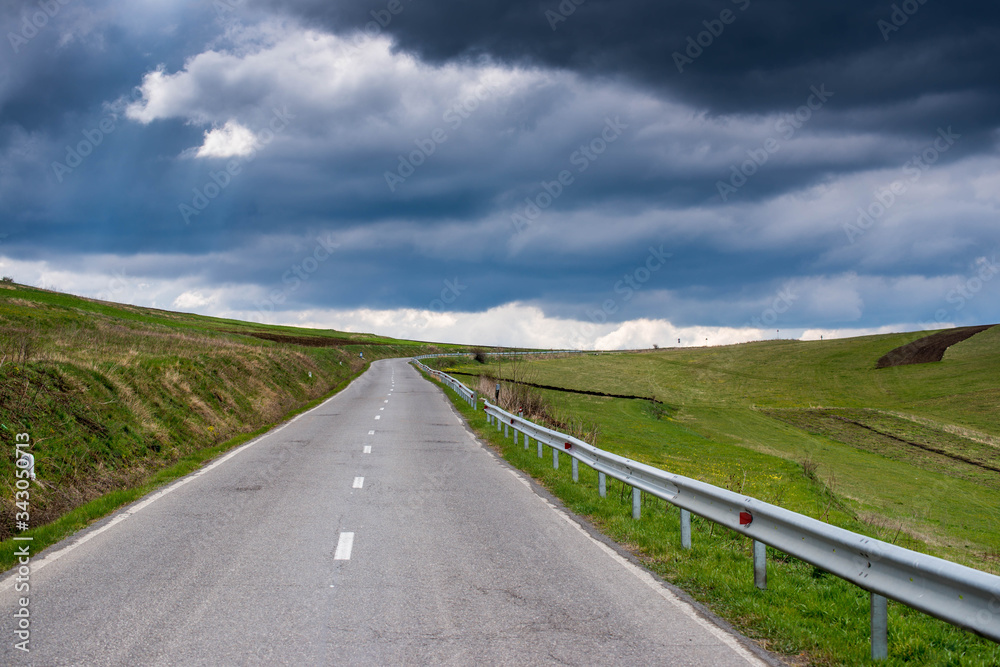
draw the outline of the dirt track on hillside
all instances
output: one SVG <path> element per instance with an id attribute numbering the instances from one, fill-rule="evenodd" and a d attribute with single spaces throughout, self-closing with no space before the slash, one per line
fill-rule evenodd
<path id="1" fill-rule="evenodd" d="M 951 346 L 967 339 L 995 325 L 982 325 L 984 326 L 961 327 L 929 335 L 892 350 L 879 359 L 875 368 L 883 368 L 895 366 L 941 361 L 946 350 Z"/>

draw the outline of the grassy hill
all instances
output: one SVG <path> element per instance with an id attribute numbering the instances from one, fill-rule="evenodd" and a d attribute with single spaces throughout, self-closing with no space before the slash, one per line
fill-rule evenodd
<path id="1" fill-rule="evenodd" d="M 818 342 L 772 341 L 724 347 L 538 357 L 527 362 L 507 358 L 484 365 L 467 358 L 435 359 L 432 364 L 479 376 L 487 372 L 562 389 L 542 390 L 555 420 L 611 451 L 760 498 L 860 532 L 997 573 L 999 567 L 1000 423 L 994 417 L 1000 404 L 1000 326 L 949 347 L 941 362 L 875 368 L 888 353 L 925 335 L 910 333 Z M 101 302 L 0 282 L 0 441 L 12 455 L 15 433 L 29 432 L 40 484 L 31 486 L 31 520 L 34 552 L 330 395 L 355 377 L 372 359 L 460 349 L 368 335 L 261 325 Z M 457 400 L 456 408 L 512 462 L 533 474 L 577 512 L 638 554 L 651 569 L 669 578 L 767 646 L 813 664 L 864 664 L 868 600 L 861 591 L 801 562 L 771 553 L 771 566 L 779 569 L 766 594 L 754 590 L 747 576 L 748 544 L 695 519 L 695 550 L 679 554 L 676 515 L 647 499 L 642 522 L 630 519 L 625 486 L 598 499 L 591 474 L 583 469 L 580 484 L 487 427 L 481 414 Z M 892 664 L 997 664 L 997 647 L 895 604 L 890 610 Z M 0 566 L 10 567 L 15 520 L 13 455 L 0 457 Z M 566 389 L 644 397 L 632 399 L 573 393 Z"/>
<path id="2" fill-rule="evenodd" d="M 997 499 L 1000 424 L 993 416 L 1000 405 L 1000 327 L 993 327 L 947 349 L 941 362 L 875 368 L 889 352 L 926 336 L 920 332 L 817 342 L 769 341 L 733 346 L 496 360 L 438 359 L 431 364 L 480 377 L 458 376 L 487 395 L 493 394 L 491 375 L 562 389 L 541 389 L 543 404 L 507 383 L 500 399 L 510 409 L 526 411 L 616 453 L 773 503 L 844 528 L 996 573 L 1000 570 L 1000 504 Z M 752 540 L 695 516 L 691 518 L 692 550 L 682 550 L 678 511 L 668 504 L 645 495 L 641 520 L 631 518 L 631 495 L 625 484 L 608 481 L 607 497 L 598 496 L 596 473 L 582 465 L 575 483 L 566 464 L 554 470 L 550 458 L 513 442 L 450 391 L 445 390 L 475 431 L 512 464 L 528 473 L 569 507 L 634 554 L 644 565 L 702 602 L 764 647 L 782 655 L 791 665 L 869 665 L 869 595 L 863 590 L 802 561 L 768 547 L 768 590 L 756 590 L 751 572 Z M 889 602 L 889 606 L 889 665 L 1000 665 L 1000 646 L 894 602 Z M 910 346 L 921 354 L 926 344 Z"/>
<path id="3" fill-rule="evenodd" d="M 30 517 L 33 528 L 63 518 L 61 527 L 33 530 L 35 550 L 157 485 L 197 467 L 202 461 L 246 439 L 343 387 L 374 359 L 450 350 L 455 346 L 420 343 L 374 336 L 263 325 L 96 301 L 9 283 L 0 283 L 0 439 L 7 454 L 0 456 L 0 542 L 0 565 L 10 565 L 3 558 L 15 530 L 14 481 L 14 442 L 16 433 L 30 434 L 39 484 L 31 488 Z"/>
<path id="4" fill-rule="evenodd" d="M 927 331 L 815 342 L 767 341 L 740 345 L 534 359 L 516 369 L 500 364 L 502 376 L 516 370 L 522 379 L 543 385 L 654 398 L 663 404 L 550 391 L 542 392 L 566 418 L 582 420 L 598 431 L 599 446 L 681 474 L 731 488 L 900 544 L 994 572 L 1000 571 L 1000 419 L 1000 327 L 993 327 L 947 349 L 942 362 L 876 368 L 877 361 L 891 350 L 926 336 Z M 439 363 L 457 371 L 476 374 L 498 371 L 495 363 L 485 366 L 466 359 Z"/>

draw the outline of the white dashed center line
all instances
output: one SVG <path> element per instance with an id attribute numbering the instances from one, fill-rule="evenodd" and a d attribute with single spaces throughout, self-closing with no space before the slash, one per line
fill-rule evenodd
<path id="1" fill-rule="evenodd" d="M 368 454 L 372 453 L 371 452 L 371 446 L 364 446 L 363 453 Z"/>
<path id="2" fill-rule="evenodd" d="M 353 488 L 358 489 L 359 489 L 363 488 L 364 478 L 365 477 L 355 477 L 354 480 L 353 484 Z"/>
<path id="3" fill-rule="evenodd" d="M 354 534 L 353 532 L 341 532 L 339 538 L 334 557 L 335 560 L 350 560 L 352 548 L 353 548 Z"/>
<path id="4" fill-rule="evenodd" d="M 370 435 L 374 435 L 375 433 L 375 431 L 373 430 L 371 430 L 367 433 Z"/>
<path id="5" fill-rule="evenodd" d="M 381 417 L 381 415 L 377 415 L 374 418 L 375 420 L 379 420 Z"/>

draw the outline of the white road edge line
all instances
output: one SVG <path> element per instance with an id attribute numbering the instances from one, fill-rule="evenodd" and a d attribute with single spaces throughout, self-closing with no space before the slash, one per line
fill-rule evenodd
<path id="1" fill-rule="evenodd" d="M 527 487 L 538 498 L 552 509 L 557 515 L 582 534 L 608 555 L 667 601 L 677 607 L 684 613 L 715 636 L 750 664 L 767 667 L 767 663 L 760 659 L 721 628 L 705 619 L 695 608 L 658 582 L 649 572 L 626 559 L 613 549 L 595 538 L 570 516 L 554 505 L 547 499 L 537 494 L 529 482 L 516 471 L 509 468 L 505 468 L 512 476 Z"/>
<path id="2" fill-rule="evenodd" d="M 363 488 L 364 477 L 355 477 L 353 483 L 353 489 L 359 489 Z"/>
<path id="3" fill-rule="evenodd" d="M 334 560 L 350 560 L 353 546 L 354 536 L 354 532 L 341 532 L 339 538 L 334 556 Z"/>
<path id="4" fill-rule="evenodd" d="M 161 498 L 217 467 L 265 439 L 278 433 L 299 419 L 320 408 L 350 388 L 346 386 L 343 390 L 311 409 L 296 416 L 284 424 L 240 446 L 197 471 L 179 479 L 126 510 L 120 512 L 104 525 L 87 533 L 72 543 L 37 560 L 32 560 L 31 569 L 33 574 L 126 519 L 132 516 Z M 0 582 L 0 592 L 13 587 L 17 576 L 16 572 Z"/>

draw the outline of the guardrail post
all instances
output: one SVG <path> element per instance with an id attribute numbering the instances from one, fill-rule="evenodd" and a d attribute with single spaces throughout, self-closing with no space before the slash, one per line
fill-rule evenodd
<path id="1" fill-rule="evenodd" d="M 501 426 L 500 419 L 498 416 L 493 418 L 496 420 L 496 425 L 498 433 L 501 430 Z"/>
<path id="2" fill-rule="evenodd" d="M 553 468 L 558 470 L 559 465 L 559 461 L 558 456 L 559 452 L 557 448 L 553 447 L 552 451 L 553 455 Z"/>
<path id="3" fill-rule="evenodd" d="M 471 405 L 474 409 L 477 407 L 478 403 L 478 391 L 474 391 L 473 393 Z"/>
<path id="4" fill-rule="evenodd" d="M 538 458 L 542 458 L 543 456 L 543 442 L 540 440 L 536 439 L 537 445 L 537 454 Z"/>
<path id="5" fill-rule="evenodd" d="M 508 438 L 509 436 L 508 423 L 504 420 L 503 426 L 504 438 Z"/>
<path id="6" fill-rule="evenodd" d="M 690 511 L 682 508 L 680 512 L 681 544 L 683 549 L 691 549 L 691 536 Z"/>
<path id="7" fill-rule="evenodd" d="M 873 660 L 883 660 L 887 658 L 887 629 L 888 624 L 887 613 L 887 599 L 871 591 L 870 598 L 871 632 L 871 656 Z"/>
<path id="8" fill-rule="evenodd" d="M 632 515 L 633 519 L 640 519 L 641 515 L 641 492 L 639 488 L 633 486 L 632 493 Z"/>
<path id="9" fill-rule="evenodd" d="M 767 586 L 766 559 L 766 545 L 754 539 L 753 547 L 754 584 L 760 590 L 766 590 Z"/>
<path id="10" fill-rule="evenodd" d="M 600 497 L 606 497 L 606 474 L 602 472 L 598 472 L 598 487 Z"/>
<path id="11" fill-rule="evenodd" d="M 578 468 L 578 461 L 576 458 L 572 458 L 572 478 L 574 482 L 577 482 L 579 477 Z"/>

